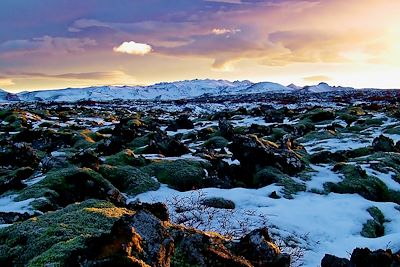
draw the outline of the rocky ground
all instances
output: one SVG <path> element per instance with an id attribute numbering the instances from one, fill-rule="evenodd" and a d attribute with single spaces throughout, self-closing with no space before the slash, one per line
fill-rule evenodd
<path id="1" fill-rule="evenodd" d="M 220 266 L 399 266 L 400 230 L 400 114 L 397 98 L 391 92 L 380 95 L 364 93 L 279 97 L 250 96 L 227 98 L 200 98 L 193 100 L 162 102 L 143 102 L 15 103 L 2 105 L 0 113 L 0 266 L 43 266 L 48 264 L 74 266 Z"/>

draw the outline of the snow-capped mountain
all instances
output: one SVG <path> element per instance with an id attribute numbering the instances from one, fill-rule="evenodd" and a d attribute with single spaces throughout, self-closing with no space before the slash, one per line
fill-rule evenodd
<path id="1" fill-rule="evenodd" d="M 313 93 L 324 93 L 328 92 L 339 91 L 354 90 L 354 88 L 350 87 L 345 87 L 337 86 L 339 87 L 334 86 L 330 86 L 330 85 L 324 82 L 322 82 L 317 85 L 307 86 L 306 86 L 301 89 L 302 90 Z"/>
<path id="2" fill-rule="evenodd" d="M 197 79 L 195 80 L 187 80 L 183 81 L 158 83 L 150 86 L 101 86 L 82 88 L 70 88 L 54 90 L 44 90 L 12 94 L 2 90 L 0 92 L 0 101 L 65 101 L 70 102 L 83 100 L 104 101 L 108 101 L 117 99 L 130 100 L 170 100 L 189 99 L 204 96 L 216 96 L 237 95 L 267 93 L 294 93 L 298 92 L 309 93 L 323 93 L 341 91 L 354 90 L 354 88 L 348 87 L 341 87 L 331 86 L 326 83 L 322 83 L 315 85 L 302 87 L 292 84 L 288 86 L 270 82 L 264 82 L 254 83 L 246 80 L 242 81 L 213 80 L 209 79 L 201 80 Z"/>

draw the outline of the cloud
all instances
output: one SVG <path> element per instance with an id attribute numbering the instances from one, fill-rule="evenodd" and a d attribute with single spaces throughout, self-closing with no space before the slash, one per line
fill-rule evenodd
<path id="1" fill-rule="evenodd" d="M 215 2 L 222 3 L 237 4 L 242 4 L 242 1 L 240 0 L 204 0 L 207 2 Z"/>
<path id="2" fill-rule="evenodd" d="M 239 29 L 234 29 L 218 28 L 214 28 L 212 31 L 213 34 L 218 35 L 237 34 L 235 33 L 241 32 L 241 30 Z"/>
<path id="3" fill-rule="evenodd" d="M 303 77 L 303 80 L 307 82 L 325 82 L 330 81 L 333 79 L 328 76 L 322 75 L 314 75 L 316 76 L 311 76 Z"/>
<path id="4" fill-rule="evenodd" d="M 137 43 L 133 41 L 128 41 L 130 42 L 123 42 L 120 46 L 112 48 L 114 52 L 131 54 L 132 55 L 140 55 L 142 56 L 148 54 L 152 51 L 152 47 L 150 45 L 142 43 Z"/>
<path id="5" fill-rule="evenodd" d="M 6 78 L 0 77 L 0 86 L 7 86 L 14 85 L 14 83 L 12 79 L 8 78 Z"/>
<path id="6" fill-rule="evenodd" d="M 12 40 L 7 41 L 0 44 L 0 51 L 4 54 L 19 55 L 23 54 L 36 53 L 42 53 L 58 55 L 59 54 L 64 54 L 81 52 L 85 51 L 86 47 L 96 46 L 98 44 L 95 40 L 88 38 L 77 38 L 55 37 L 47 36 L 39 37 L 30 39 Z"/>
<path id="7" fill-rule="evenodd" d="M 128 77 L 132 77 L 121 71 L 113 71 L 93 72 L 71 73 L 54 74 L 50 74 L 37 72 L 17 72 L 9 71 L 5 74 L 12 77 L 21 78 L 40 78 L 61 79 L 84 80 L 116 80 Z M 1 77 L 0 80 L 1 82 Z"/>

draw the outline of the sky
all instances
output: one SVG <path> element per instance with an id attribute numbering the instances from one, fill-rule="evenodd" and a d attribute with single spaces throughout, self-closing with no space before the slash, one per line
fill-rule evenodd
<path id="1" fill-rule="evenodd" d="M 145 85 L 160 82 L 203 78 L 235 80 L 270 81 L 287 85 L 291 83 L 303 85 L 325 82 L 334 85 L 361 87 L 400 88 L 400 0 L 191 0 L 0 0 L 0 88 L 13 92 L 28 90 L 105 85 Z"/>

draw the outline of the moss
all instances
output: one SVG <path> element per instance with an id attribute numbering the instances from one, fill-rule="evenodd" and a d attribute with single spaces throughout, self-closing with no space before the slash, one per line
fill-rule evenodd
<path id="1" fill-rule="evenodd" d="M 60 169 L 52 170 L 46 173 L 46 178 L 35 184 L 22 190 L 18 197 L 15 199 L 18 201 L 34 198 L 45 198 L 61 206 L 65 206 L 71 203 L 89 198 L 105 198 L 108 191 L 115 189 L 115 188 L 109 181 L 105 179 L 98 173 L 90 169 L 84 168 L 78 168 L 72 165 L 72 167 Z"/>
<path id="2" fill-rule="evenodd" d="M 223 148 L 227 146 L 229 142 L 228 140 L 223 137 L 219 136 L 215 136 L 207 140 L 203 145 L 204 147 L 209 148 Z"/>
<path id="3" fill-rule="evenodd" d="M 149 134 L 144 136 L 138 137 L 137 137 L 130 142 L 128 146 L 134 148 L 142 147 L 148 145 L 150 141 L 150 136 Z"/>
<path id="4" fill-rule="evenodd" d="M 286 132 L 284 129 L 280 128 L 273 128 L 272 130 L 272 134 L 267 138 L 269 141 L 276 142 L 282 139 L 284 135 L 285 135 L 289 132 Z"/>
<path id="5" fill-rule="evenodd" d="M 376 177 L 367 175 L 365 171 L 361 169 L 358 165 L 346 164 L 341 163 L 334 166 L 334 171 L 340 171 L 344 176 L 344 180 L 337 184 L 329 183 L 324 184 L 325 189 L 331 192 L 340 193 L 357 193 L 369 200 L 376 201 L 388 201 L 398 203 L 400 203 L 400 192 L 395 191 L 388 188 L 386 184 Z"/>
<path id="6" fill-rule="evenodd" d="M 349 125 L 354 122 L 357 121 L 358 117 L 354 115 L 350 114 L 346 112 L 341 112 L 337 114 L 339 119 L 343 120 L 344 121 Z"/>
<path id="7" fill-rule="evenodd" d="M 400 126 L 395 126 L 397 127 L 391 127 L 384 130 L 384 133 L 389 134 L 400 134 Z"/>
<path id="8" fill-rule="evenodd" d="M 308 133 L 301 138 L 302 143 L 303 142 L 307 142 L 315 140 L 319 140 L 328 139 L 335 137 L 337 138 L 337 136 L 333 134 L 329 131 L 315 131 Z"/>
<path id="9" fill-rule="evenodd" d="M 278 169 L 272 166 L 268 166 L 256 173 L 253 177 L 253 183 L 255 187 L 260 187 L 274 183 L 283 187 L 284 198 L 292 198 L 292 195 L 302 191 L 306 191 L 306 186 L 303 184 L 296 181 L 291 177 L 283 173 Z"/>
<path id="10" fill-rule="evenodd" d="M 116 187 L 120 190 L 131 195 L 136 195 L 144 192 L 157 190 L 159 188 L 160 184 L 152 178 L 146 173 L 137 168 L 130 166 L 118 166 L 116 167 L 108 165 L 102 165 L 98 171 Z"/>
<path id="11" fill-rule="evenodd" d="M 235 209 L 235 204 L 233 201 L 229 200 L 219 197 L 215 197 L 213 198 L 209 198 L 205 199 L 200 203 L 203 205 L 210 207 L 222 209 Z"/>
<path id="12" fill-rule="evenodd" d="M 344 152 L 346 157 L 351 158 L 357 158 L 366 156 L 371 154 L 372 152 L 373 154 L 373 149 L 370 147 L 361 147 L 363 148 L 352 149 L 354 150 L 349 150 Z"/>
<path id="13" fill-rule="evenodd" d="M 182 160 L 170 161 L 164 160 L 162 161 L 154 162 L 142 168 L 142 170 L 148 173 L 149 175 L 157 177 L 159 181 L 168 185 L 175 189 L 184 191 L 193 189 L 194 188 L 198 188 L 203 186 L 203 181 L 206 177 L 206 173 L 204 169 L 210 167 L 210 165 L 204 162 L 198 161 L 186 160 Z"/>
<path id="14" fill-rule="evenodd" d="M 0 264 L 6 262 L 12 261 L 14 265 L 16 264 L 32 266 L 43 266 L 48 263 L 55 263 L 64 266 L 66 262 L 73 252 L 78 251 L 85 248 L 84 240 L 91 237 L 99 236 L 104 233 L 109 233 L 114 222 L 122 216 L 126 214 L 132 214 L 132 211 L 122 208 L 117 208 L 109 202 L 101 201 L 89 200 L 79 204 L 74 204 L 55 212 L 51 212 L 41 216 L 32 218 L 24 222 L 15 224 L 6 228 L 0 229 Z"/>
<path id="15" fill-rule="evenodd" d="M 193 264 L 189 257 L 178 247 L 179 248 L 176 248 L 172 257 L 171 256 L 170 265 L 172 267 L 199 267 L 199 265 L 197 265 Z"/>
<path id="16" fill-rule="evenodd" d="M 335 119 L 335 112 L 330 110 L 316 109 L 309 111 L 303 115 L 302 120 L 308 119 L 315 123 L 316 122 L 329 121 Z"/>
<path id="17" fill-rule="evenodd" d="M 380 210 L 380 209 L 374 206 L 367 209 L 367 210 L 373 219 L 372 220 L 368 220 L 364 225 L 363 223 L 363 228 L 361 232 L 361 235 L 365 237 L 372 238 L 380 237 L 384 235 L 384 225 L 383 225 L 386 221 L 384 215 Z"/>
<path id="18" fill-rule="evenodd" d="M 113 155 L 106 157 L 105 162 L 106 164 L 114 166 L 128 165 L 137 166 L 142 166 L 146 164 L 146 160 L 144 158 L 136 156 L 132 150 L 128 149 L 127 149 Z"/>

